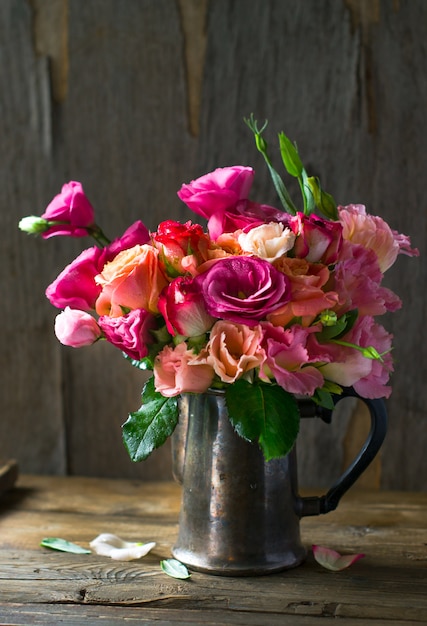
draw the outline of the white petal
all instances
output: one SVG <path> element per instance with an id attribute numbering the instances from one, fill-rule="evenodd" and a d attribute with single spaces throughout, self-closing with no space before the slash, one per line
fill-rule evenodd
<path id="1" fill-rule="evenodd" d="M 116 560 L 130 560 L 142 558 L 144 556 L 156 545 L 155 542 L 143 543 L 128 542 L 115 535 L 108 533 L 103 533 L 95 538 L 90 544 L 90 547 L 99 555 L 108 556 Z"/>
<path id="2" fill-rule="evenodd" d="M 112 559 L 119 560 L 123 560 L 127 561 L 141 558 L 147 554 L 156 545 L 153 541 L 142 545 L 136 545 L 133 547 L 118 549 L 117 548 L 113 549 L 110 555 Z"/>

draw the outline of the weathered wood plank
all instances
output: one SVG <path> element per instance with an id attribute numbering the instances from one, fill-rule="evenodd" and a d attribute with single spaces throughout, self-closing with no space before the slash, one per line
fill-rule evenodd
<path id="1" fill-rule="evenodd" d="M 240 623 L 246 613 L 247 624 L 286 623 L 305 624 L 304 618 L 314 620 L 340 619 L 345 624 L 358 624 L 362 619 L 375 623 L 424 623 L 426 611 L 426 572 L 425 519 L 427 508 L 426 493 L 356 492 L 347 496 L 338 510 L 324 517 L 304 519 L 302 525 L 302 539 L 309 547 L 312 542 L 330 546 L 345 552 L 364 551 L 365 558 L 346 571 L 333 573 L 321 568 L 310 555 L 301 567 L 270 576 L 231 578 L 193 573 L 190 581 L 179 581 L 167 577 L 160 570 L 159 561 L 170 555 L 170 548 L 176 536 L 180 489 L 176 484 L 51 477 L 24 477 L 20 479 L 18 488 L 0 502 L 0 620 L 9 619 L 23 606 L 22 615 L 34 615 L 34 623 L 60 615 L 71 624 L 80 615 L 94 616 L 94 607 L 99 608 L 99 616 L 164 620 L 168 623 L 179 622 L 188 614 L 197 624 L 202 612 L 218 623 Z M 100 531 L 113 532 L 133 540 L 157 540 L 157 547 L 140 561 L 118 562 L 95 554 L 77 555 L 58 552 L 39 547 L 42 536 L 61 536 L 85 545 Z"/>
<path id="2" fill-rule="evenodd" d="M 133 220 L 142 219 L 153 229 L 163 218 L 188 219 L 192 216 L 177 199 L 176 190 L 185 182 L 216 167 L 239 163 L 253 165 L 257 171 L 253 199 L 277 203 L 268 174 L 242 118 L 253 111 L 258 118 L 270 118 L 269 138 L 273 144 L 275 131 L 283 129 L 297 142 L 305 163 L 340 203 L 364 202 L 370 212 L 382 215 L 396 230 L 409 234 L 425 256 L 427 237 L 423 168 L 427 129 L 424 106 L 427 84 L 422 78 L 427 60 L 424 26 L 427 19 L 427 4 L 422 0 L 350 0 L 260 1 L 224 0 L 197 3 L 192 0 L 92 0 L 68 3 L 64 0 L 3 0 L 0 4 L 0 144 L 2 207 L 0 282 L 4 292 L 3 340 L 0 347 L 1 385 L 0 458 L 16 458 L 24 471 L 165 479 L 170 477 L 170 451 L 168 445 L 143 464 L 131 464 L 121 443 L 120 425 L 138 405 L 143 379 L 109 345 L 76 351 L 59 346 L 52 332 L 55 313 L 43 296 L 44 288 L 82 248 L 84 241 L 33 241 L 17 231 L 19 217 L 41 212 L 66 179 L 81 179 L 108 234 L 118 236 Z M 425 425 L 426 404 L 424 327 L 426 263 L 402 258 L 387 278 L 388 285 L 404 297 L 404 308 L 385 322 L 395 336 L 396 372 L 392 379 L 394 390 L 389 402 L 390 428 L 383 452 L 363 482 L 374 487 L 426 490 Z M 353 455 L 352 444 L 361 437 L 365 421 L 342 411 L 331 427 L 313 423 L 304 427 L 299 443 L 300 484 L 328 486 Z"/>
<path id="3" fill-rule="evenodd" d="M 315 618 L 296 614 L 290 616 L 258 613 L 253 615 L 246 612 L 211 610 L 193 610 L 184 612 L 174 609 L 167 609 L 143 607 L 112 607 L 72 605 L 56 605 L 46 608 L 45 606 L 17 604 L 7 606 L 0 604 L 0 619 L 5 623 L 10 623 L 13 619 L 13 624 L 25 626 L 29 623 L 36 625 L 55 626 L 59 623 L 64 626 L 81 626 L 82 622 L 95 623 L 100 622 L 104 626 L 115 626 L 122 621 L 133 624 L 154 623 L 159 626 L 167 626 L 178 623 L 194 626 L 202 626 L 206 625 L 225 626 L 240 624 L 244 626 L 265 626 L 267 618 L 269 626 L 313 626 Z M 366 620 L 340 618 L 340 626 L 366 626 Z M 410 620 L 393 620 L 393 626 L 414 626 L 420 623 Z M 320 617 L 319 624 L 326 626 L 336 624 L 336 618 Z M 374 619 L 369 622 L 373 626 L 383 626 L 387 623 L 381 619 Z"/>

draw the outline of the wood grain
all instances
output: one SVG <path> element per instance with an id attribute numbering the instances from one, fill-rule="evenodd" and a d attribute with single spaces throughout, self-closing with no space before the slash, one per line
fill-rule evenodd
<path id="1" fill-rule="evenodd" d="M 366 557 L 344 572 L 333 573 L 321 568 L 310 554 L 304 564 L 296 569 L 265 577 L 231 578 L 193 573 L 189 582 L 171 579 L 161 572 L 158 560 L 169 557 L 176 534 L 181 489 L 176 484 L 87 478 L 21 476 L 16 489 L 8 493 L 0 503 L 0 622 L 21 623 L 49 624 L 61 619 L 66 624 L 77 624 L 79 619 L 101 619 L 108 624 L 115 620 L 200 624 L 327 624 L 338 618 L 343 625 L 376 624 L 424 624 L 427 607 L 427 556 L 425 522 L 427 511 L 427 495 L 419 493 L 360 491 L 347 495 L 336 511 L 325 516 L 302 520 L 302 538 L 308 548 L 313 543 L 330 546 L 345 553 L 364 552 Z M 101 531 L 114 532 L 130 540 L 157 541 L 156 548 L 140 561 L 115 562 L 105 557 L 61 553 L 39 547 L 42 536 L 62 536 L 85 546 Z"/>
<path id="2" fill-rule="evenodd" d="M 182 184 L 216 167 L 241 163 L 257 169 L 252 199 L 276 205 L 277 201 L 269 177 L 242 118 L 251 113 L 270 120 L 267 138 L 273 146 L 276 132 L 283 130 L 296 141 L 305 164 L 341 204 L 364 202 L 371 213 L 383 216 L 396 230 L 410 235 L 422 254 L 420 261 L 401 257 L 387 275 L 386 284 L 403 297 L 404 308 L 383 322 L 395 336 L 393 393 L 388 403 L 390 429 L 380 458 L 364 483 L 387 489 L 426 490 L 426 344 L 423 339 L 426 302 L 426 275 L 427 230 L 424 186 L 427 83 L 424 79 L 427 56 L 425 32 L 427 5 L 423 0 L 381 0 L 358 2 L 347 0 L 262 1 L 230 0 L 198 3 L 191 0 L 93 0 L 69 2 L 62 0 L 2 0 L 0 7 L 0 162 L 2 227 L 0 234 L 0 280 L 4 294 L 3 337 L 0 348 L 1 382 L 0 458 L 16 458 L 25 472 L 153 479 L 164 480 L 171 476 L 169 447 L 159 450 L 146 463 L 131 464 L 122 445 L 120 427 L 130 411 L 138 408 L 143 379 L 110 345 L 76 351 L 59 346 L 52 331 L 55 312 L 43 296 L 46 286 L 88 243 L 80 240 L 36 241 L 17 231 L 17 222 L 24 215 L 41 213 L 66 180 L 81 180 L 109 237 L 118 236 L 137 218 L 153 228 L 164 219 L 188 220 L 193 217 L 175 195 Z M 351 444 L 363 435 L 362 422 L 343 409 L 330 427 L 313 423 L 303 429 L 299 442 L 300 484 L 327 487 L 335 480 L 352 454 Z"/>

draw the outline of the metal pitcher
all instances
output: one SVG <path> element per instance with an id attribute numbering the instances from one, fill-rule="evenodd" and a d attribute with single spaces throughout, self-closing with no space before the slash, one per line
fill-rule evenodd
<path id="1" fill-rule="evenodd" d="M 193 569 L 212 574 L 230 576 L 267 574 L 299 565 L 306 558 L 306 551 L 301 542 L 299 523 L 301 517 L 326 513 L 335 509 L 341 497 L 364 471 L 380 449 L 386 433 L 387 417 L 384 401 L 360 399 L 367 404 L 371 417 L 371 431 L 357 458 L 326 494 L 320 497 L 302 497 L 298 495 L 296 453 L 294 449 L 285 457 L 266 462 L 259 447 L 246 441 L 236 434 L 229 420 L 224 393 L 211 391 L 205 394 L 184 394 L 180 401 L 180 424 L 173 438 L 173 461 L 175 478 L 182 483 L 183 488 L 177 540 L 172 550 L 173 556 Z M 320 417 L 325 421 L 330 422 L 332 412 L 318 407 L 310 401 L 299 402 L 301 417 Z M 350 396 L 359 397 L 351 388 L 335 400 Z"/>

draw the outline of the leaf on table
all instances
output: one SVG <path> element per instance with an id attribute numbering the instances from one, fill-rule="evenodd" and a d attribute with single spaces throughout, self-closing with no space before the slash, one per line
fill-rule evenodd
<path id="1" fill-rule="evenodd" d="M 160 562 L 161 570 L 166 574 L 174 578 L 181 579 L 190 579 L 191 575 L 185 565 L 179 561 L 175 559 L 165 559 Z"/>
<path id="2" fill-rule="evenodd" d="M 129 542 L 122 539 L 116 535 L 109 533 L 102 533 L 90 542 L 90 546 L 98 555 L 111 557 L 113 559 L 127 561 L 139 559 L 146 555 L 150 550 L 154 548 L 156 544 L 155 542 L 144 543 L 138 542 Z"/>
<path id="3" fill-rule="evenodd" d="M 366 555 L 362 554 L 342 555 L 336 551 L 326 547 L 316 545 L 312 545 L 312 549 L 315 560 L 322 566 L 332 571 L 341 571 L 347 568 Z"/>
<path id="4" fill-rule="evenodd" d="M 50 538 L 45 538 L 41 541 L 40 546 L 59 551 L 77 554 L 91 554 L 91 550 L 86 549 L 76 544 L 64 539 L 60 538 L 48 537 Z"/>

